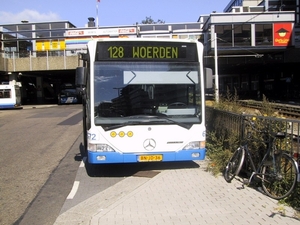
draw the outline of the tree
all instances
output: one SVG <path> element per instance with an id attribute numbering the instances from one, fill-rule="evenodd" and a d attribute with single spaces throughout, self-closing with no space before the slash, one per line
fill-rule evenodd
<path id="1" fill-rule="evenodd" d="M 142 20 L 141 24 L 163 24 L 166 22 L 164 21 L 159 19 L 156 21 L 154 21 L 151 17 L 150 15 L 150 17 L 146 17 L 146 19 L 144 20 Z"/>

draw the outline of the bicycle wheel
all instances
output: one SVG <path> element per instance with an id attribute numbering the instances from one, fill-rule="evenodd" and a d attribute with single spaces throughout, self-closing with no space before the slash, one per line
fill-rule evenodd
<path id="1" fill-rule="evenodd" d="M 230 183 L 235 176 L 238 175 L 241 169 L 245 156 L 245 151 L 243 147 L 239 147 L 234 153 L 227 165 L 224 172 L 224 177 L 227 182 Z"/>
<path id="2" fill-rule="evenodd" d="M 275 163 L 272 163 L 272 165 L 264 165 L 262 168 L 262 187 L 266 194 L 270 197 L 277 200 L 282 199 L 290 195 L 293 191 L 296 186 L 297 182 L 297 169 L 295 161 L 288 155 L 284 153 L 275 156 Z"/>

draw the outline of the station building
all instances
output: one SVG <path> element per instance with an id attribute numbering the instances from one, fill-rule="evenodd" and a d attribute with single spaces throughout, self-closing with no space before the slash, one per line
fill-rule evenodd
<path id="1" fill-rule="evenodd" d="M 261 99 L 263 95 L 272 100 L 300 101 L 300 91 L 299 87 L 300 79 L 300 27 L 299 0 L 231 0 L 222 12 L 211 12 L 206 15 L 201 15 L 196 22 L 153 24 L 142 24 L 105 27 L 96 27 L 94 18 L 88 18 L 87 26 L 79 28 L 68 21 L 61 21 L 38 23 L 23 21 L 18 24 L 8 24 L 0 25 L 1 42 L 0 47 L 0 83 L 11 82 L 22 85 L 22 103 L 56 103 L 60 87 L 63 83 L 74 83 L 76 67 L 80 65 L 80 53 L 86 53 L 86 43 L 91 39 L 104 38 L 165 38 L 196 39 L 204 44 L 204 65 L 207 69 L 207 77 L 211 74 L 214 80 L 218 79 L 218 90 L 221 94 L 229 91 L 238 93 L 241 98 Z"/>

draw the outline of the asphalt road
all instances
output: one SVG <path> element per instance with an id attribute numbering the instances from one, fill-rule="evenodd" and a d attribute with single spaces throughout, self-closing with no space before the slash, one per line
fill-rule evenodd
<path id="1" fill-rule="evenodd" d="M 53 224 L 73 184 L 81 160 L 80 149 L 82 129 L 81 114 L 81 105 L 68 105 L 64 106 L 51 106 L 43 108 L 31 108 L 19 110 L 0 110 L 0 117 L 0 213 L 0 225 L 19 224 Z"/>
<path id="2" fill-rule="evenodd" d="M 42 106 L 34 107 L 28 106 L 21 110 L 0 110 L 0 161 L 1 165 L 0 170 L 0 225 L 8 225 L 12 224 L 17 225 L 52 225 L 60 214 L 102 191 L 130 176 L 137 174 L 139 177 L 139 171 L 148 165 L 147 163 L 141 164 L 120 164 L 88 166 L 83 163 L 84 155 L 82 147 L 82 114 L 80 105 L 64 105 L 60 106 Z M 73 189 L 73 185 L 78 182 L 78 188 L 71 199 L 68 198 Z M 150 176 L 147 172 L 146 176 Z"/>

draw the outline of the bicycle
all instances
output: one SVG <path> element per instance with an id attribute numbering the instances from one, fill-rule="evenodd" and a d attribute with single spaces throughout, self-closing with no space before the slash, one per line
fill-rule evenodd
<path id="1" fill-rule="evenodd" d="M 240 172 L 246 157 L 248 158 L 250 163 L 251 175 L 249 179 L 243 179 L 243 184 L 249 185 L 254 177 L 261 181 L 262 188 L 265 194 L 270 197 L 277 200 L 282 199 L 290 195 L 296 187 L 299 171 L 298 165 L 296 161 L 287 153 L 276 147 L 276 140 L 285 138 L 287 134 L 279 132 L 269 135 L 270 141 L 267 146 L 267 150 L 258 166 L 256 167 L 252 158 L 248 145 L 249 141 L 252 140 L 252 132 L 248 133 L 245 141 L 233 154 L 231 158 L 225 168 L 224 175 L 225 180 L 230 183 L 235 176 L 239 175 Z M 266 135 L 267 131 L 260 131 L 254 128 L 254 122 L 245 119 L 249 123 L 251 128 L 260 133 L 265 133 Z"/>

